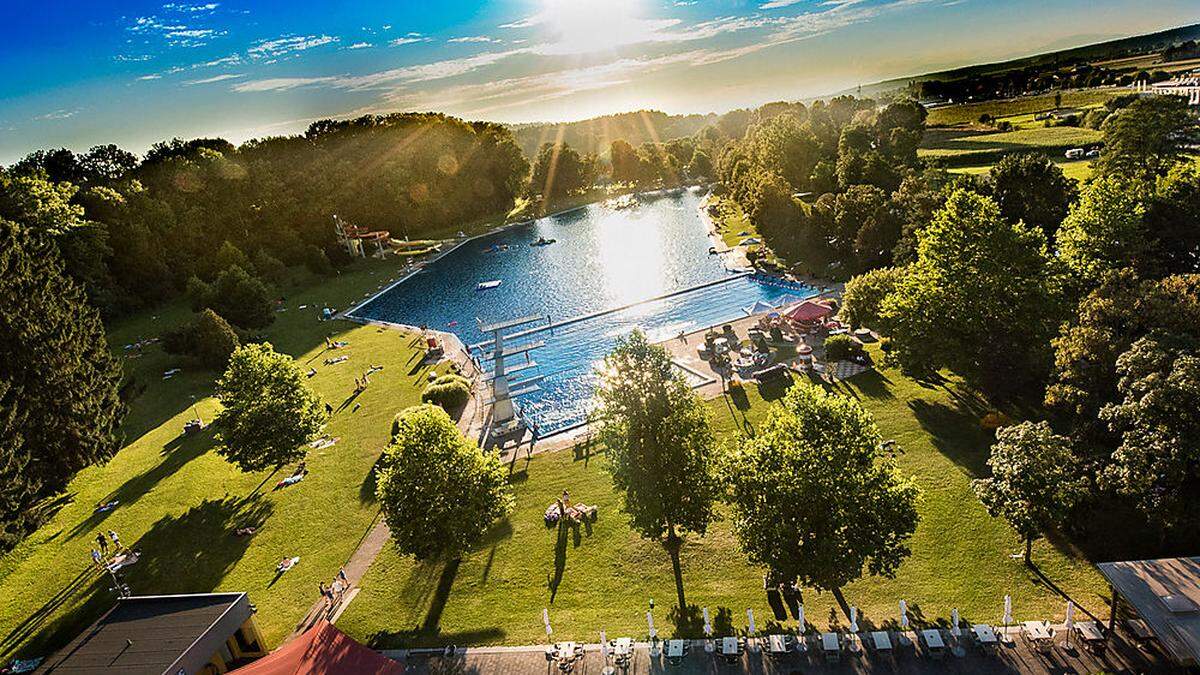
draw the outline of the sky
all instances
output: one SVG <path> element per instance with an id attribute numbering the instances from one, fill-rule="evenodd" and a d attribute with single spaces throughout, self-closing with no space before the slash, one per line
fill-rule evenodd
<path id="1" fill-rule="evenodd" d="M 950 67 L 992 61 L 1200 22 L 1200 4 L 1194 0 L 463 0 L 213 0 L 156 1 L 0 0 L 0 163 L 9 163 L 36 148 L 67 147 L 78 150 L 109 141 L 141 154 L 155 140 L 219 135 L 237 143 L 253 137 L 298 133 L 315 119 L 409 110 L 437 110 L 467 118 L 510 122 L 575 120 L 612 112 L 652 108 L 672 113 L 716 112 L 778 100 L 809 98 L 876 81 Z"/>

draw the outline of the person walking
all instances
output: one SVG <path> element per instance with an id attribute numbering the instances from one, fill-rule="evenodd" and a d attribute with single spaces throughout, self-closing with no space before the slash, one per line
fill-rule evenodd
<path id="1" fill-rule="evenodd" d="M 109 530 L 108 534 L 114 546 L 114 551 L 119 552 L 122 548 L 118 534 L 113 530 Z"/>
<path id="2" fill-rule="evenodd" d="M 94 547 L 91 551 L 91 556 L 94 564 L 98 567 L 102 567 L 103 565 L 101 554 Z"/>
<path id="3" fill-rule="evenodd" d="M 99 546 L 101 555 L 103 556 L 107 556 L 108 544 L 103 532 L 97 534 L 96 540 Z"/>
<path id="4" fill-rule="evenodd" d="M 326 587 L 323 582 L 319 582 L 319 590 L 323 600 L 327 607 L 330 603 L 331 598 L 329 590 Z"/>
<path id="5" fill-rule="evenodd" d="M 338 572 L 337 577 L 342 583 L 348 586 L 349 584 L 347 576 L 345 572 L 344 567 L 340 567 Z"/>

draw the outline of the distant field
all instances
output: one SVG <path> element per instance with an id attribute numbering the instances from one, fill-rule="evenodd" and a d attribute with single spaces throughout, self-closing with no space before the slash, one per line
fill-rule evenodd
<path id="1" fill-rule="evenodd" d="M 986 114 L 996 118 L 1003 118 L 1019 115 L 1030 115 L 1055 109 L 1055 93 L 1010 99 L 959 104 L 935 109 L 929 112 L 927 123 L 931 126 L 945 126 L 977 122 L 981 115 Z M 1121 88 L 1103 88 L 1062 92 L 1061 106 L 1066 107 L 1083 108 L 1101 105 L 1114 96 L 1127 90 Z"/>
<path id="2" fill-rule="evenodd" d="M 985 132 L 966 129 L 932 129 L 927 131 L 918 153 L 920 157 L 941 159 L 947 166 L 959 167 L 978 166 L 994 163 L 1006 154 L 1025 151 L 1041 151 L 1056 159 L 1060 158 L 1066 149 L 1097 143 L 1103 139 L 1101 133 L 1090 129 L 1073 127 L 1036 127 L 1009 132 Z"/>
<path id="3" fill-rule="evenodd" d="M 1055 161 L 1067 177 L 1082 182 L 1092 175 L 1093 170 L 1091 162 L 1086 160 L 1078 161 Z M 952 173 L 958 173 L 972 175 L 980 175 L 988 173 L 994 164 L 985 164 L 957 167 L 949 169 Z"/>

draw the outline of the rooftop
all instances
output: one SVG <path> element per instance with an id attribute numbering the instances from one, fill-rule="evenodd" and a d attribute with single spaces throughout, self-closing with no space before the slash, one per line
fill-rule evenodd
<path id="1" fill-rule="evenodd" d="M 1129 604 L 1146 623 L 1167 652 L 1179 663 L 1187 665 L 1200 664 L 1200 557 L 1189 557 L 1103 563 L 1097 565 L 1099 570 L 1125 602 Z"/>
<path id="2" fill-rule="evenodd" d="M 251 615 L 252 611 L 245 593 L 213 593 L 208 594 L 141 596 L 119 599 L 114 607 L 62 649 L 44 663 L 41 673 L 121 673 L 125 675 L 160 675 L 179 671 L 196 672 Z"/>

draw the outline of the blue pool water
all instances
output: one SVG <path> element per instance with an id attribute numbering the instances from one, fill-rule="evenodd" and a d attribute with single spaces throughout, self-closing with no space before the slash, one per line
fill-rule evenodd
<path id="1" fill-rule="evenodd" d="M 813 294 L 809 288 L 770 285 L 726 271 L 719 256 L 709 255 L 708 220 L 700 210 L 703 194 L 687 191 L 670 195 L 642 195 L 636 207 L 619 210 L 596 204 L 469 241 L 419 272 L 350 312 L 352 317 L 431 327 L 452 332 L 472 346 L 492 337 L 480 333 L 477 319 L 487 324 L 536 313 L 555 324 L 507 344 L 541 340 L 547 344 L 531 354 L 539 366 L 514 376 L 513 380 L 542 375 L 540 390 L 520 397 L 521 411 L 547 434 L 566 429 L 584 420 L 595 383 L 594 367 L 612 347 L 617 337 L 641 327 L 652 339 L 664 339 L 744 316 L 742 309 L 760 300 L 776 305 Z M 477 291 L 478 283 L 498 280 L 503 282 L 495 289 Z M 557 240 L 549 246 L 529 246 L 540 238 Z"/>

